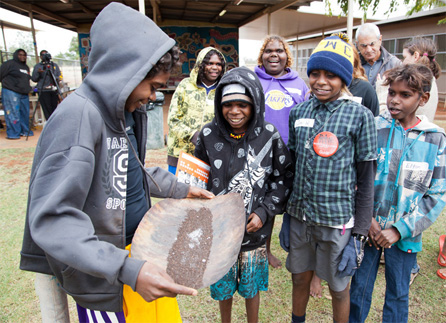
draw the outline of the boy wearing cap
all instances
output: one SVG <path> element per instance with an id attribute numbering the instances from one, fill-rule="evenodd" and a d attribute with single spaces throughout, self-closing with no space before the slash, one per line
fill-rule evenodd
<path id="1" fill-rule="evenodd" d="M 305 322 L 306 308 L 310 293 L 310 283 L 314 272 L 328 283 L 332 298 L 333 316 L 334 322 L 347 322 L 349 313 L 349 280 L 362 261 L 363 248 L 371 222 L 373 203 L 373 183 L 376 160 L 376 132 L 373 115 L 368 109 L 353 101 L 347 88 L 352 79 L 353 65 L 353 52 L 351 46 L 335 35 L 321 41 L 309 59 L 307 69 L 312 96 L 309 100 L 294 107 L 290 112 L 289 127 L 290 131 L 288 145 L 291 154 L 296 162 L 293 189 L 287 205 L 287 212 L 291 215 L 290 224 L 290 249 L 286 264 L 287 268 L 292 274 L 293 287 L 292 322 Z"/>
<path id="2" fill-rule="evenodd" d="M 271 124 L 264 121 L 265 102 L 261 84 L 255 73 L 244 67 L 236 68 L 225 74 L 216 88 L 215 101 L 215 116 L 212 122 L 205 125 L 199 135 L 195 152 L 196 156 L 211 166 L 208 189 L 216 195 L 221 195 L 231 192 L 238 192 L 244 200 L 247 224 L 238 260 L 224 277 L 211 286 L 211 297 L 219 301 L 222 322 L 231 322 L 232 297 L 236 291 L 245 298 L 248 322 L 257 322 L 260 298 L 259 291 L 266 291 L 268 287 L 268 261 L 266 251 L 266 241 L 271 231 L 272 220 L 276 214 L 281 214 L 284 210 L 292 183 L 293 174 L 291 157 L 277 129 Z"/>

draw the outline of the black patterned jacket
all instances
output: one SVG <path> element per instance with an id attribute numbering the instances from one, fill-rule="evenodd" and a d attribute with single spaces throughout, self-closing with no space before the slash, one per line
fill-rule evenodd
<path id="1" fill-rule="evenodd" d="M 224 75 L 216 90 L 215 101 L 215 116 L 212 122 L 205 125 L 200 133 L 195 151 L 196 156 L 211 166 L 208 189 L 218 196 L 233 191 L 241 194 L 244 200 L 247 220 L 251 213 L 256 213 L 262 221 L 264 227 L 253 233 L 245 233 L 242 245 L 242 251 L 253 250 L 264 244 L 272 229 L 272 220 L 275 215 L 283 213 L 292 184 L 293 177 L 291 156 L 278 131 L 273 125 L 264 121 L 264 96 L 262 87 L 255 73 L 244 67 L 234 69 Z M 238 140 L 230 137 L 226 120 L 223 118 L 221 106 L 222 88 L 229 83 L 238 83 L 244 85 L 249 91 L 254 103 L 252 119 L 244 137 Z"/>

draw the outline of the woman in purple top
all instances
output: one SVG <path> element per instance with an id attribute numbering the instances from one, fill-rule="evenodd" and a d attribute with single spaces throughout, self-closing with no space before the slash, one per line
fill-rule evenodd
<path id="1" fill-rule="evenodd" d="M 291 108 L 300 103 L 305 101 L 308 88 L 304 81 L 299 77 L 297 72 L 289 68 L 292 66 L 292 57 L 287 42 L 280 36 L 273 35 L 267 37 L 264 41 L 258 57 L 258 65 L 255 69 L 255 72 L 258 76 L 261 82 L 265 96 L 265 120 L 275 125 L 287 145 L 288 139 L 288 119 Z"/>
<path id="2" fill-rule="evenodd" d="M 297 72 L 290 69 L 292 65 L 292 57 L 287 42 L 281 37 L 276 35 L 272 35 L 266 37 L 260 50 L 258 58 L 258 66 L 255 67 L 255 72 L 259 78 L 262 85 L 265 98 L 265 121 L 272 123 L 278 130 L 285 144 L 287 144 L 289 132 L 288 127 L 289 111 L 296 105 L 305 101 L 308 88 L 304 81 L 299 77 Z M 281 267 L 281 261 L 272 254 L 270 248 L 271 237 L 272 231 L 267 241 L 267 251 L 269 264 L 275 268 Z"/>

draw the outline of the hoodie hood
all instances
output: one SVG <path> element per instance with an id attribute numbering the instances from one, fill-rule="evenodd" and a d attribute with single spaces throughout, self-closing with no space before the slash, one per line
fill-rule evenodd
<path id="1" fill-rule="evenodd" d="M 265 96 L 268 91 L 280 88 L 280 90 L 285 91 L 285 93 L 289 92 L 290 88 L 298 88 L 303 90 L 307 87 L 302 85 L 299 86 L 299 83 L 304 83 L 299 77 L 297 72 L 286 68 L 287 73 L 277 78 L 266 73 L 266 72 L 263 66 L 256 66 L 254 70 L 263 85 L 263 89 Z M 293 106 L 301 102 L 298 98 L 306 94 L 301 91 L 297 91 L 301 93 L 291 93 L 291 95 L 294 100 Z"/>
<path id="2" fill-rule="evenodd" d="M 199 53 L 197 57 L 196 62 L 191 72 L 190 73 L 190 78 L 192 82 L 195 86 L 198 86 L 197 81 L 198 83 L 198 74 L 199 68 L 205 57 L 211 50 L 215 50 L 217 52 L 221 54 L 225 63 L 225 69 L 226 67 L 226 61 L 223 54 L 216 48 L 212 47 L 207 47 L 202 49 Z M 222 70 L 223 75 L 225 72 L 225 70 Z"/>
<path id="3" fill-rule="evenodd" d="M 232 84 L 241 84 L 248 90 L 253 101 L 252 107 L 253 111 L 252 118 L 249 123 L 248 129 L 245 133 L 248 135 L 253 132 L 254 128 L 263 127 L 264 122 L 265 102 L 261 84 L 260 81 L 255 73 L 246 67 L 237 67 L 224 74 L 216 89 L 214 104 L 215 108 L 214 107 L 215 118 L 218 125 L 223 134 L 229 136 L 229 126 L 222 113 L 222 107 L 221 103 L 222 99 L 222 91 L 225 85 Z"/>
<path id="4" fill-rule="evenodd" d="M 18 53 L 21 51 L 25 52 L 26 54 L 26 51 L 22 49 L 17 49 L 13 54 L 13 60 L 19 64 L 26 65 L 26 59 L 25 62 L 21 62 L 18 57 Z"/>
<path id="5" fill-rule="evenodd" d="M 127 99 L 132 92 L 141 82 L 159 59 L 175 45 L 175 41 L 166 35 L 154 22 L 144 15 L 129 7 L 118 3 L 111 3 L 102 10 L 95 20 L 91 28 L 90 37 L 92 46 L 89 56 L 89 72 L 80 88 L 81 93 L 85 94 L 100 110 L 107 125 L 118 132 L 125 131 L 120 124 L 124 124 L 124 108 Z M 126 35 L 128 30 L 132 30 L 132 38 Z M 121 30 L 121 33 L 116 33 L 116 30 Z"/>
<path id="6" fill-rule="evenodd" d="M 297 79 L 299 77 L 297 72 L 288 68 L 284 69 L 288 72 L 287 73 L 277 78 L 266 73 L 266 72 L 263 66 L 256 66 L 255 68 L 255 72 L 258 76 L 259 78 L 267 80 L 276 80 L 279 82 L 284 81 L 288 81 Z"/>

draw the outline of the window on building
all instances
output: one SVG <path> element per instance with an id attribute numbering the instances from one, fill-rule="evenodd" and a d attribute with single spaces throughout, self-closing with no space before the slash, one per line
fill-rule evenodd
<path id="1" fill-rule="evenodd" d="M 314 49 L 315 48 L 308 48 L 304 49 L 299 49 L 298 52 L 298 60 L 297 65 L 299 73 L 300 72 L 306 72 L 308 60 L 312 53 Z"/>
<path id="2" fill-rule="evenodd" d="M 391 40 L 384 40 L 382 43 L 383 47 L 390 53 L 394 53 L 395 51 L 395 40 L 393 39 Z"/>
<path id="3" fill-rule="evenodd" d="M 296 56 L 296 48 L 293 44 L 289 44 L 289 46 L 291 54 L 293 61 L 293 65 L 291 67 L 292 70 L 297 70 L 297 63 L 299 58 L 297 57 Z"/>
<path id="4" fill-rule="evenodd" d="M 445 71 L 446 69 L 446 34 L 442 34 L 440 35 L 436 35 L 434 41 L 436 41 L 437 47 L 437 51 L 436 60 L 439 64 L 440 65 L 442 70 Z"/>

